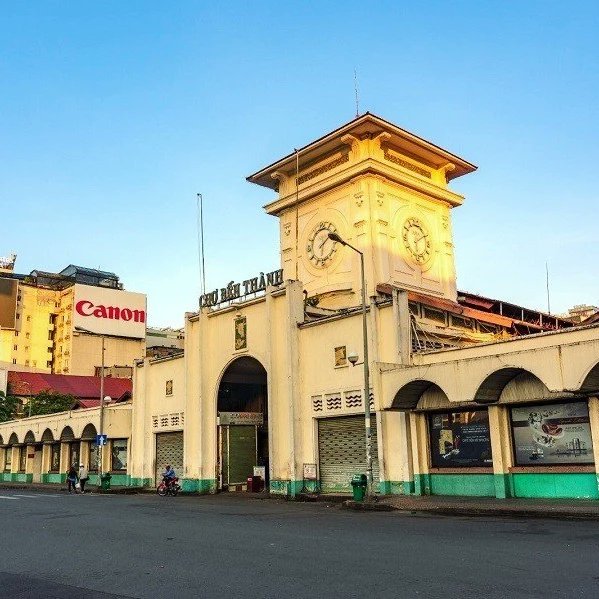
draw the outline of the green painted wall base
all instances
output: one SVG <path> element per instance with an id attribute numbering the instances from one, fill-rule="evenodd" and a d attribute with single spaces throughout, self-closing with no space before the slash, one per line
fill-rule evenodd
<path id="1" fill-rule="evenodd" d="M 530 498 L 572 498 L 599 499 L 598 476 L 594 473 L 515 473 L 511 475 L 513 483 L 513 493 L 515 497 Z"/>
<path id="2" fill-rule="evenodd" d="M 133 477 L 129 476 L 129 486 L 142 488 L 151 486 L 153 484 L 151 478 L 147 478 Z"/>
<path id="3" fill-rule="evenodd" d="M 301 493 L 304 486 L 304 480 L 284 480 L 278 479 L 270 481 L 269 490 L 270 494 L 275 495 L 285 496 L 293 498 Z"/>
<path id="4" fill-rule="evenodd" d="M 41 483 L 61 484 L 66 481 L 66 474 L 56 473 L 47 473 L 41 475 Z"/>
<path id="5" fill-rule="evenodd" d="M 420 474 L 415 476 L 414 483 L 414 494 L 419 495 L 452 495 L 463 496 L 496 497 L 494 474 Z"/>
<path id="6" fill-rule="evenodd" d="M 414 481 L 381 481 L 379 484 L 379 492 L 384 495 L 405 495 L 414 493 Z"/>

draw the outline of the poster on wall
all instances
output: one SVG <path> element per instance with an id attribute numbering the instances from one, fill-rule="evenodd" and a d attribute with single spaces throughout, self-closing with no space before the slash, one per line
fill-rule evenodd
<path id="1" fill-rule="evenodd" d="M 594 460 L 587 402 L 573 402 L 560 404 L 530 406 L 512 408 L 512 425 L 516 464 L 523 466 L 566 464 L 592 464 Z"/>
<path id="2" fill-rule="evenodd" d="M 492 467 L 492 458 L 488 414 L 487 410 L 477 410 L 477 411 L 430 414 L 430 438 L 431 466 L 438 468 L 449 467 L 453 468 L 474 467 Z"/>

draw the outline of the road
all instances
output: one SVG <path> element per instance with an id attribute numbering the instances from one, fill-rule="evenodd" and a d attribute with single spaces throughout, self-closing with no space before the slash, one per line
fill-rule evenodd
<path id="1" fill-rule="evenodd" d="M 599 598 L 599 522 L 436 517 L 383 512 L 353 512 L 320 503 L 300 503 L 232 496 L 161 498 L 154 495 L 82 495 L 0 490 L 0 511 L 2 554 L 0 562 L 0 598 L 22 599 L 146 597 L 150 598 L 224 597 L 303 598 L 307 597 L 504 598 Z"/>

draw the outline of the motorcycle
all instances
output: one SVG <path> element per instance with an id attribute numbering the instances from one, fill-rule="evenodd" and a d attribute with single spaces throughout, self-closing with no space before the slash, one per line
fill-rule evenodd
<path id="1" fill-rule="evenodd" d="M 161 482 L 157 488 L 158 495 L 163 497 L 169 495 L 175 496 L 181 491 L 181 487 L 178 483 L 179 478 L 176 477 L 168 482 L 166 478 L 163 478 Z"/>

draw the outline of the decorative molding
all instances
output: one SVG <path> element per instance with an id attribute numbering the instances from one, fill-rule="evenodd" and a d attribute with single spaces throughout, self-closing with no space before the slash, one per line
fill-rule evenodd
<path id="1" fill-rule="evenodd" d="M 384 157 L 385 159 L 420 175 L 431 179 L 431 172 L 425 169 L 411 163 L 398 156 L 391 154 L 388 148 L 384 148 Z"/>
<path id="2" fill-rule="evenodd" d="M 355 202 L 358 207 L 361 207 L 363 203 L 363 199 L 364 193 L 362 192 L 357 192 L 359 193 L 355 193 L 354 196 Z"/>
<path id="3" fill-rule="evenodd" d="M 291 232 L 291 223 L 284 223 L 283 227 L 284 229 L 284 234 L 285 236 L 289 236 Z"/>
<path id="4" fill-rule="evenodd" d="M 300 176 L 297 180 L 297 184 L 300 185 L 331 170 L 349 161 L 349 153 L 345 153 L 335 159 Z"/>

